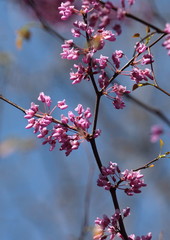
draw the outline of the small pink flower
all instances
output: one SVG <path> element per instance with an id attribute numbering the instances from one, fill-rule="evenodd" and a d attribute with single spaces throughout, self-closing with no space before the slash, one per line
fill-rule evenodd
<path id="1" fill-rule="evenodd" d="M 45 95 L 44 92 L 41 92 L 39 95 L 38 100 L 44 103 L 49 107 L 50 107 L 51 103 L 52 102 L 50 97 Z"/>
<path id="2" fill-rule="evenodd" d="M 65 99 L 62 101 L 58 101 L 57 107 L 61 109 L 62 110 L 67 108 L 69 106 L 65 103 Z"/>
<path id="3" fill-rule="evenodd" d="M 106 68 L 108 60 L 108 57 L 106 56 L 100 55 L 100 58 L 98 59 L 96 59 L 96 61 L 99 65 L 101 69 L 102 69 Z"/>
<path id="4" fill-rule="evenodd" d="M 28 120 L 28 125 L 24 128 L 28 129 L 33 127 L 35 123 L 35 119 L 33 118 L 32 118 Z"/>
<path id="5" fill-rule="evenodd" d="M 73 24 L 75 27 L 83 31 L 86 31 L 87 29 L 87 24 L 86 24 L 82 21 L 75 21 Z"/>
<path id="6" fill-rule="evenodd" d="M 60 9 L 59 14 L 62 15 L 61 18 L 63 20 L 67 20 L 74 12 L 74 6 L 72 6 L 70 1 L 68 1 L 64 3 L 62 2 L 60 7 L 58 7 L 59 11 Z"/>
<path id="7" fill-rule="evenodd" d="M 79 50 L 78 49 L 74 49 L 74 48 L 69 49 L 65 48 L 67 49 L 63 49 L 63 52 L 59 55 L 61 55 L 61 58 L 70 60 L 74 60 L 78 59 L 79 54 Z"/>
<path id="8" fill-rule="evenodd" d="M 150 64 L 154 62 L 153 57 L 151 54 L 145 54 L 142 59 L 141 62 L 142 65 L 145 65 Z"/>
<path id="9" fill-rule="evenodd" d="M 72 27 L 71 31 L 74 37 L 80 37 L 81 35 L 81 33 L 79 29 L 73 29 Z"/>
<path id="10" fill-rule="evenodd" d="M 87 78 L 87 79 L 89 78 L 85 67 L 80 63 L 79 65 L 75 64 L 74 65 L 74 66 L 77 70 L 77 72 L 73 73 L 75 72 L 70 72 L 70 80 L 72 80 L 72 84 L 76 84 L 81 82 L 82 80 Z"/>
<path id="11" fill-rule="evenodd" d="M 126 90 L 126 86 L 119 85 L 116 83 L 114 83 L 113 87 L 110 89 L 112 89 L 111 92 L 115 92 L 118 96 L 124 96 L 122 95 L 126 93 L 130 93 L 130 91 L 128 90 Z"/>
<path id="12" fill-rule="evenodd" d="M 27 110 L 25 110 L 26 116 L 25 114 L 24 118 L 29 119 L 33 117 L 34 117 L 35 113 L 33 110 L 29 109 Z"/>
<path id="13" fill-rule="evenodd" d="M 117 19 L 119 20 L 123 20 L 125 16 L 126 12 L 123 8 L 118 8 L 117 13 Z"/>
<path id="14" fill-rule="evenodd" d="M 153 143 L 157 142 L 160 138 L 160 137 L 163 133 L 164 132 L 162 127 L 159 125 L 153 125 L 151 128 L 151 132 L 150 141 Z"/>
<path id="15" fill-rule="evenodd" d="M 147 46 L 143 43 L 137 42 L 135 46 L 136 51 L 139 53 L 143 53 L 145 50 L 146 52 Z"/>
<path id="16" fill-rule="evenodd" d="M 170 57 L 170 34 L 168 34 L 165 39 L 165 40 L 162 45 L 163 46 L 168 50 L 168 54 Z"/>
<path id="17" fill-rule="evenodd" d="M 39 105 L 36 105 L 36 104 L 32 102 L 31 105 L 30 109 L 32 110 L 36 113 L 38 110 Z"/>
<path id="18" fill-rule="evenodd" d="M 149 78 L 152 80 L 153 80 L 153 76 L 151 74 L 151 70 L 147 68 L 146 68 L 143 70 L 135 67 L 135 69 L 134 67 L 130 74 L 132 80 L 136 81 L 137 84 L 141 81 L 143 80 L 148 81 L 148 77 Z"/>
<path id="19" fill-rule="evenodd" d="M 130 208 L 129 207 L 125 207 L 127 208 L 123 209 L 123 216 L 126 217 L 130 215 Z"/>
<path id="20" fill-rule="evenodd" d="M 170 33 L 170 23 L 166 23 L 164 31 L 167 33 Z"/>
<path id="21" fill-rule="evenodd" d="M 64 50 L 66 48 L 70 49 L 74 44 L 72 39 L 68 40 L 65 40 L 64 44 L 61 45 L 61 46 Z"/>
<path id="22" fill-rule="evenodd" d="M 102 37 L 106 40 L 111 41 L 115 41 L 116 40 L 115 36 L 116 35 L 111 32 L 113 31 L 108 30 L 104 30 L 102 33 Z"/>
<path id="23" fill-rule="evenodd" d="M 75 111 L 77 111 L 79 115 L 83 113 L 84 111 L 83 106 L 80 104 L 79 103 L 75 109 Z"/>
<path id="24" fill-rule="evenodd" d="M 106 88 L 108 86 L 109 80 L 109 79 L 105 71 L 102 69 L 98 79 L 99 84 L 100 88 Z"/>
<path id="25" fill-rule="evenodd" d="M 116 50 L 112 55 L 112 59 L 117 69 L 118 68 L 120 67 L 120 58 L 124 57 L 123 56 L 123 52 L 120 50 Z"/>
<path id="26" fill-rule="evenodd" d="M 46 127 L 45 127 L 41 129 L 40 130 L 40 134 L 37 135 L 37 138 L 44 138 L 48 133 L 48 131 Z"/>
<path id="27" fill-rule="evenodd" d="M 113 104 L 116 109 L 123 109 L 125 107 L 125 103 L 124 102 L 120 96 L 116 96 L 114 99 Z"/>

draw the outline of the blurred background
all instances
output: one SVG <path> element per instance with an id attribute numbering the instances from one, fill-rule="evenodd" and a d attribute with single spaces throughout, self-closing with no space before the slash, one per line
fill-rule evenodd
<path id="1" fill-rule="evenodd" d="M 68 157 L 56 147 L 51 153 L 48 145 L 43 146 L 32 130 L 25 130 L 27 123 L 22 112 L 1 100 L 0 108 L 0 240 L 55 240 L 59 239 L 78 240 L 92 239 L 91 231 L 96 217 L 100 217 L 104 214 L 112 215 L 114 210 L 110 194 L 103 189 L 96 186 L 96 181 L 99 173 L 89 143 L 83 142 L 77 152 L 73 151 Z M 70 110 L 74 110 L 79 102 L 85 107 L 90 107 L 93 113 L 95 102 L 94 92 L 89 82 L 84 81 L 80 84 L 72 85 L 68 75 L 74 62 L 60 58 L 62 40 L 43 30 L 33 11 L 26 0 L 0 0 L 0 94 L 26 109 L 30 107 L 32 101 L 36 103 L 39 93 L 43 91 L 46 95 L 50 95 L 53 101 L 53 106 L 60 100 L 66 99 Z M 122 110 L 116 110 L 108 100 L 103 98 L 101 103 L 98 126 L 102 131 L 102 135 L 96 141 L 103 164 L 108 165 L 109 161 L 117 162 L 122 170 L 138 168 L 158 156 L 160 149 L 159 142 L 152 144 L 150 140 L 150 129 L 153 124 L 160 124 L 166 132 L 162 137 L 164 142 L 163 153 L 170 150 L 170 129 L 160 118 L 137 105 L 132 101 L 125 99 L 126 107 Z M 142 190 L 141 194 L 129 197 L 122 193 L 118 193 L 121 208 L 131 207 L 131 214 L 125 221 L 128 234 L 144 235 L 149 232 L 153 232 L 153 239 L 165 240 L 170 239 L 170 231 L 169 227 L 170 217 L 170 184 L 170 166 L 169 159 L 162 159 L 152 168 L 141 171 L 145 176 L 145 182 L 149 185 Z M 166 0 L 144 1 L 136 1 L 136 5 L 132 9 L 132 13 L 164 29 L 165 23 L 170 21 L 170 2 Z M 127 19 L 123 23 L 123 34 L 119 36 L 118 40 L 102 50 L 101 54 L 108 55 L 117 49 L 123 50 L 129 60 L 133 54 L 133 46 L 137 40 L 131 37 L 137 32 L 144 36 L 146 27 Z M 57 32 L 66 39 L 72 38 L 69 28 L 74 18 L 64 23 L 60 21 L 57 8 L 61 1 L 47 0 L 35 0 L 42 18 Z M 161 87 L 170 92 L 169 78 L 170 74 L 170 59 L 167 55 L 167 51 L 161 46 L 163 39 L 151 49 L 155 59 L 154 68 L 156 78 Z M 153 107 L 160 110 L 170 119 L 170 98 L 157 90 L 150 87 L 143 87 L 133 92 L 132 96 Z M 21 50 L 17 48 L 16 41 L 18 33 L 23 26 L 29 26 L 31 35 L 29 39 L 24 41 Z M 117 80 L 131 90 L 133 83 L 127 76 L 122 76 Z M 85 235 L 82 234 L 84 223 L 88 226 L 84 230 Z M 82 40 L 76 39 L 80 46 Z M 60 112 L 56 112 L 56 117 L 60 116 Z"/>

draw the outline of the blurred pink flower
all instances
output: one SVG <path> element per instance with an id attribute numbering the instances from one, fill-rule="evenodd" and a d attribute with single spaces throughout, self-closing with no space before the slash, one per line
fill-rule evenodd
<path id="1" fill-rule="evenodd" d="M 161 134 L 163 134 L 163 130 L 162 126 L 158 125 L 153 125 L 151 128 L 151 131 L 150 135 L 151 133 L 150 140 L 153 144 L 154 143 L 160 139 Z"/>

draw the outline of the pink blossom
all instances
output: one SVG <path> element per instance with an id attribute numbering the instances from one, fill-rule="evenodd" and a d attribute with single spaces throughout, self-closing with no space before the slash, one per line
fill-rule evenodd
<path id="1" fill-rule="evenodd" d="M 40 134 L 37 135 L 37 138 L 43 138 L 48 134 L 48 130 L 45 126 L 44 128 L 40 128 L 40 130 L 39 128 Z"/>
<path id="2" fill-rule="evenodd" d="M 65 115 L 61 114 L 61 122 L 64 124 L 68 124 L 69 120 L 68 117 L 64 116 Z"/>
<path id="3" fill-rule="evenodd" d="M 116 83 L 114 83 L 113 87 L 112 87 L 110 92 L 114 92 L 119 96 L 123 96 L 123 94 L 127 93 L 131 93 L 130 92 L 129 90 L 126 90 L 126 86 L 119 85 Z"/>
<path id="4" fill-rule="evenodd" d="M 79 29 L 73 29 L 72 27 L 71 31 L 74 37 L 80 37 L 81 35 L 81 33 Z"/>
<path id="5" fill-rule="evenodd" d="M 131 234 L 128 238 L 128 240 L 151 240 L 152 238 L 152 233 L 150 232 L 145 236 L 140 236 L 142 237 L 136 236 L 133 234 Z"/>
<path id="6" fill-rule="evenodd" d="M 119 230 L 119 220 L 121 216 L 124 212 L 129 211 L 131 210 L 127 207 L 128 208 L 124 209 L 121 211 L 118 209 L 116 209 L 114 214 L 113 214 L 110 219 L 107 215 L 104 214 L 102 218 L 97 217 L 95 221 L 95 225 L 93 233 L 93 240 L 105 240 L 108 236 L 110 240 L 114 240 L 116 236 L 122 239 L 123 239 L 123 236 L 119 233 L 118 228 Z"/>
<path id="7" fill-rule="evenodd" d="M 145 54 L 142 59 L 141 62 L 142 65 L 145 65 L 150 64 L 154 62 L 153 57 L 151 54 Z"/>
<path id="8" fill-rule="evenodd" d="M 96 137 L 100 136 L 101 132 L 100 128 L 99 130 L 98 128 L 93 135 L 93 138 L 98 138 Z"/>
<path id="9" fill-rule="evenodd" d="M 129 187 L 125 188 L 124 191 L 127 195 L 131 196 L 135 193 L 139 193 L 141 192 L 140 188 L 146 186 L 146 184 L 144 184 L 144 180 L 140 178 L 144 177 L 142 176 L 144 175 L 140 174 L 140 171 L 124 170 L 126 171 L 122 172 L 123 177 L 121 179 L 127 183 L 128 183 Z"/>
<path id="10" fill-rule="evenodd" d="M 69 1 L 68 1 L 64 3 L 62 2 L 60 7 L 58 7 L 59 11 L 60 9 L 59 14 L 62 15 L 61 18 L 63 20 L 65 20 L 69 18 L 74 12 L 74 6 L 70 4 L 72 3 Z"/>
<path id="11" fill-rule="evenodd" d="M 160 137 L 163 133 L 164 132 L 162 126 L 158 125 L 153 125 L 151 128 L 151 132 L 150 141 L 153 143 L 157 142 L 160 138 Z"/>
<path id="12" fill-rule="evenodd" d="M 123 109 L 125 107 L 125 103 L 124 102 L 120 96 L 116 96 L 113 101 L 113 104 L 116 109 Z"/>
<path id="13" fill-rule="evenodd" d="M 111 41 L 115 41 L 116 40 L 115 36 L 116 35 L 111 32 L 113 31 L 107 30 L 102 30 L 102 34 L 101 32 L 103 38 L 106 40 Z"/>
<path id="14" fill-rule="evenodd" d="M 119 20 L 123 20 L 125 16 L 126 12 L 123 8 L 118 8 L 117 13 L 117 19 Z"/>
<path id="15" fill-rule="evenodd" d="M 62 110 L 67 108 L 69 106 L 65 103 L 65 99 L 61 101 L 58 101 L 57 106 L 59 108 Z"/>
<path id="16" fill-rule="evenodd" d="M 151 74 L 151 70 L 147 68 L 143 70 L 135 67 L 136 68 L 132 68 L 134 69 L 132 70 L 130 75 L 132 80 L 136 81 L 137 84 L 141 81 L 143 80 L 148 81 L 148 77 L 149 78 L 152 80 L 153 80 L 153 76 Z"/>
<path id="17" fill-rule="evenodd" d="M 139 53 L 143 53 L 145 50 L 146 52 L 147 46 L 143 43 L 137 42 L 135 46 L 136 51 Z"/>
<path id="18" fill-rule="evenodd" d="M 70 60 L 74 60 L 78 59 L 79 54 L 79 50 L 77 49 L 72 48 L 70 49 L 65 49 L 67 48 L 63 49 L 63 52 L 59 55 L 61 55 L 61 58 Z"/>
<path id="19" fill-rule="evenodd" d="M 35 123 L 35 120 L 36 119 L 32 118 L 28 120 L 28 125 L 24 128 L 28 129 L 33 127 Z M 25 117 L 25 116 L 24 115 L 24 117 Z"/>
<path id="20" fill-rule="evenodd" d="M 25 114 L 24 118 L 29 119 L 33 117 L 34 117 L 35 113 L 32 109 L 28 109 L 30 110 L 25 110 L 26 116 Z"/>
<path id="21" fill-rule="evenodd" d="M 39 123 L 42 127 L 47 126 L 51 123 L 52 123 L 52 116 L 45 114 L 41 117 L 43 118 L 40 118 L 38 122 L 39 122 Z"/>
<path id="22" fill-rule="evenodd" d="M 64 50 L 66 48 L 70 49 L 74 44 L 72 39 L 68 40 L 65 40 L 64 44 L 61 45 L 61 46 Z"/>
<path id="23" fill-rule="evenodd" d="M 75 21 L 73 24 L 75 27 L 81 30 L 86 31 L 87 29 L 87 24 L 83 22 L 85 21 Z"/>
<path id="24" fill-rule="evenodd" d="M 170 33 L 170 23 L 166 23 L 164 31 L 167 33 Z"/>
<path id="25" fill-rule="evenodd" d="M 139 193 L 141 192 L 141 188 L 146 186 L 145 182 L 144 184 L 143 176 L 140 172 L 140 171 L 127 170 L 127 169 L 123 172 L 122 173 L 117 165 L 117 163 L 114 163 L 110 162 L 108 167 L 102 167 L 101 172 L 97 181 L 97 185 L 101 187 L 104 187 L 104 189 L 109 190 L 112 188 L 117 188 L 123 190 L 127 195 L 131 196 L 135 193 Z"/>
<path id="26" fill-rule="evenodd" d="M 76 84 L 81 82 L 83 79 L 88 79 L 89 81 L 89 78 L 87 72 L 87 68 L 86 68 L 80 63 L 81 64 L 76 65 L 78 64 L 74 64 L 74 66 L 77 70 L 77 72 L 73 73 L 75 72 L 70 72 L 70 80 L 72 80 L 72 84 Z"/>
<path id="27" fill-rule="evenodd" d="M 74 60 L 76 60 L 78 58 L 79 54 L 79 50 L 74 48 L 74 44 L 72 39 L 68 40 L 67 40 L 60 46 L 63 48 L 63 52 L 60 54 L 63 59 Z"/>
<path id="28" fill-rule="evenodd" d="M 38 100 L 44 103 L 49 107 L 50 107 L 51 103 L 52 102 L 50 97 L 45 95 L 44 92 L 41 92 L 39 95 Z"/>
<path id="29" fill-rule="evenodd" d="M 96 61 L 99 65 L 101 69 L 102 69 L 106 68 L 107 64 L 108 58 L 107 56 L 100 55 L 100 58 L 98 59 L 96 59 Z"/>
<path id="30" fill-rule="evenodd" d="M 84 111 L 83 106 L 80 104 L 79 103 L 75 109 L 75 111 L 77 111 L 79 115 L 83 113 Z"/>
<path id="31" fill-rule="evenodd" d="M 124 57 L 123 56 L 123 52 L 120 50 L 116 50 L 112 55 L 112 59 L 117 69 L 118 68 L 120 67 L 120 58 Z"/>
<path id="32" fill-rule="evenodd" d="M 30 109 L 32 110 L 36 113 L 38 110 L 39 105 L 36 105 L 36 104 L 32 102 L 31 105 Z"/>
<path id="33" fill-rule="evenodd" d="M 126 217 L 130 215 L 130 208 L 129 207 L 125 207 L 127 208 L 123 209 L 122 213 L 123 211 L 123 217 Z"/>
<path id="34" fill-rule="evenodd" d="M 162 45 L 163 46 L 168 50 L 168 54 L 170 57 L 170 34 L 168 34 L 165 38 L 165 40 Z"/>
<path id="35" fill-rule="evenodd" d="M 29 119 L 26 127 L 27 129 L 32 128 L 34 129 L 34 133 L 37 133 L 37 138 L 44 138 L 42 144 L 50 144 L 50 152 L 54 149 L 57 143 L 61 144 L 60 145 L 60 150 L 64 150 L 67 157 L 73 150 L 80 148 L 79 147 L 80 143 L 83 138 L 89 140 L 87 137 L 88 135 L 87 131 L 91 124 L 90 119 L 92 115 L 89 107 L 85 109 L 79 103 L 75 109 L 76 113 L 75 115 L 72 111 L 68 111 L 68 117 L 61 114 L 61 120 L 54 119 L 51 115 L 53 111 L 46 113 L 38 113 L 37 119 L 33 118 L 35 111 L 38 111 L 38 106 L 31 102 L 31 108 L 25 111 L 26 113 L 25 118 Z M 43 102 L 49 105 L 49 101 L 51 104 L 51 99 L 48 95 L 47 97 L 43 92 L 39 94 L 38 100 Z M 57 107 L 62 110 L 68 107 L 65 100 L 58 101 Z M 100 134 L 100 130 L 96 130 L 93 135 L 90 135 L 91 138 L 97 138 Z M 57 121 L 60 123 L 56 124 L 56 122 Z M 69 130 L 75 130 L 74 131 Z"/>
<path id="36" fill-rule="evenodd" d="M 109 79 L 105 71 L 102 69 L 98 79 L 99 84 L 100 88 L 106 88 L 108 86 L 109 80 Z"/>

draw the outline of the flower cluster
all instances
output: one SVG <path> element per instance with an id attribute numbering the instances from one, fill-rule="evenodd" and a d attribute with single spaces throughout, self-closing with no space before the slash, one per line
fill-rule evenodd
<path id="1" fill-rule="evenodd" d="M 143 80 L 148 81 L 148 78 L 152 80 L 154 79 L 151 73 L 151 70 L 147 68 L 143 69 L 143 70 L 136 67 L 135 66 L 131 72 L 130 76 L 132 80 L 134 80 L 137 84 Z"/>
<path id="2" fill-rule="evenodd" d="M 120 26 L 117 24 L 113 27 L 116 33 L 113 33 L 112 30 L 107 30 L 106 28 L 110 23 L 111 16 L 114 14 L 112 10 L 113 6 L 110 2 L 105 3 L 104 6 L 97 1 L 93 1 L 83 0 L 81 10 L 75 9 L 71 3 L 67 2 L 62 4 L 60 8 L 60 13 L 64 19 L 72 13 L 79 14 L 79 15 L 88 13 L 88 24 L 83 17 L 83 21 L 78 20 L 74 21 L 73 26 L 71 30 L 73 37 L 77 38 L 82 37 L 86 43 L 82 47 L 78 47 L 74 42 L 73 39 L 67 40 L 62 46 L 63 52 L 62 50 L 61 57 L 70 60 L 76 60 L 81 58 L 81 62 L 73 65 L 76 70 L 72 69 L 70 73 L 70 79 L 73 85 L 79 83 L 84 79 L 89 80 L 91 79 L 91 74 L 98 76 L 98 83 L 100 88 L 107 87 L 107 75 L 105 69 L 107 66 L 109 61 L 109 57 L 101 55 L 95 58 L 95 53 L 105 47 L 105 41 L 114 42 L 116 39 L 116 35 L 120 34 L 121 32 Z M 117 51 L 115 55 L 112 56 L 113 62 L 116 66 L 120 65 L 120 59 L 123 55 L 122 51 Z"/>
<path id="3" fill-rule="evenodd" d="M 113 83 L 115 84 L 110 88 L 108 89 L 106 94 L 109 99 L 113 101 L 112 102 L 115 108 L 118 109 L 123 109 L 125 106 L 125 104 L 122 97 L 123 97 L 124 94 L 130 93 L 130 91 L 125 89 L 127 88 L 126 87 L 118 84 L 117 83 Z M 113 93 L 117 94 L 116 95 L 116 97 L 111 97 L 113 96 L 109 95 Z"/>
<path id="4" fill-rule="evenodd" d="M 95 221 L 95 226 L 93 232 L 93 239 L 96 240 L 101 240 L 106 239 L 109 235 L 109 239 L 113 240 L 117 235 L 117 237 L 121 237 L 119 226 L 119 220 L 121 216 L 126 217 L 130 214 L 130 208 L 128 207 L 125 209 L 123 209 L 122 213 L 117 209 L 114 214 L 113 214 L 110 219 L 107 215 L 103 215 L 103 218 L 97 218 Z"/>
<path id="5" fill-rule="evenodd" d="M 114 240 L 115 238 L 116 237 L 121 239 L 125 239 L 124 238 L 120 232 L 119 223 L 119 221 L 120 217 L 124 218 L 130 215 L 130 208 L 128 207 L 124 209 L 121 212 L 117 209 L 110 219 L 107 215 L 103 215 L 103 218 L 96 218 L 95 222 L 95 226 L 93 232 L 93 240 L 105 240 L 108 236 L 110 240 Z M 136 235 L 132 234 L 128 236 L 128 240 L 150 240 L 152 239 L 152 235 L 153 234 L 149 233 L 147 235 L 139 237 L 140 236 L 134 236 Z"/>
<path id="6" fill-rule="evenodd" d="M 55 147 L 57 142 L 61 145 L 60 150 L 64 150 L 67 157 L 73 150 L 78 149 L 81 139 L 88 139 L 89 134 L 87 132 L 91 124 L 89 120 L 92 115 L 89 107 L 85 110 L 80 103 L 75 109 L 78 115 L 76 115 L 71 111 L 68 112 L 68 116 L 61 114 L 61 120 L 55 120 L 51 115 L 54 109 L 45 113 L 39 113 L 39 106 L 34 103 L 31 103 L 31 108 L 25 111 L 26 115 L 24 117 L 28 120 L 28 124 L 25 129 L 34 128 L 34 133 L 38 133 L 37 138 L 43 138 L 44 140 L 42 144 L 50 144 L 50 150 L 53 150 Z M 41 92 L 38 98 L 39 102 L 40 101 L 49 109 L 52 101 L 50 97 Z M 55 108 L 57 107 L 62 110 L 66 109 L 68 107 L 64 99 L 63 101 L 59 101 Z M 96 130 L 95 134 L 90 137 L 96 137 L 100 134 L 100 130 Z M 49 128 L 49 124 L 54 123 L 50 130 Z"/>
<path id="7" fill-rule="evenodd" d="M 64 3 L 62 2 L 60 7 L 58 7 L 59 11 L 60 9 L 59 14 L 62 15 L 61 18 L 63 20 L 67 20 L 74 12 L 74 6 L 70 4 L 72 3 L 69 1 L 68 1 Z"/>
<path id="8" fill-rule="evenodd" d="M 103 187 L 107 190 L 109 190 L 112 188 L 117 188 L 123 190 L 127 195 L 131 196 L 135 193 L 140 193 L 141 191 L 141 187 L 145 187 L 147 185 L 145 184 L 144 183 L 143 176 L 140 172 L 140 171 L 127 170 L 127 169 L 123 172 L 121 172 L 117 164 L 117 163 L 110 162 L 108 167 L 107 168 L 103 166 L 102 169 L 102 171 L 97 181 L 97 185 L 101 187 Z"/>

